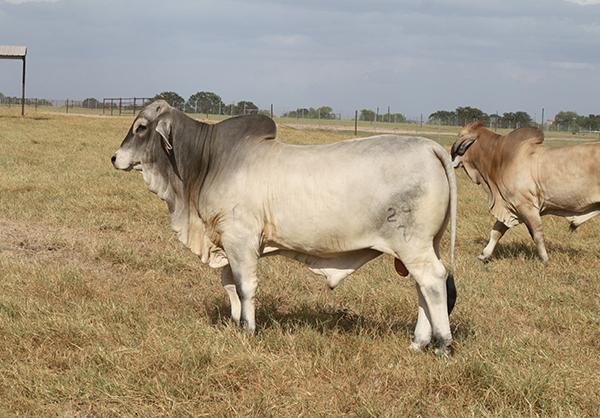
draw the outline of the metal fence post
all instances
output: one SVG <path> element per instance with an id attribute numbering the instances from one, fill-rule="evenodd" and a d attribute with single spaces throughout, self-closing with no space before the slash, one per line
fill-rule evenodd
<path id="1" fill-rule="evenodd" d="M 357 136 L 357 128 L 358 114 L 358 110 L 355 110 L 354 131 L 354 135 Z"/>

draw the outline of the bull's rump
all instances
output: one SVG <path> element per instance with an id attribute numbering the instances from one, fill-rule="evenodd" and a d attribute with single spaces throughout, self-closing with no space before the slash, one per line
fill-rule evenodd
<path id="1" fill-rule="evenodd" d="M 382 136 L 342 142 L 325 146 L 283 146 L 277 150 L 277 167 L 269 167 L 267 176 L 263 166 L 262 178 L 269 178 L 263 188 L 265 194 L 268 240 L 283 247 L 323 254 L 334 252 L 351 251 L 364 248 L 386 248 L 419 239 L 431 241 L 443 225 L 449 203 L 449 186 L 443 166 L 432 150 L 439 144 L 422 138 L 405 138 L 394 136 Z"/>
<path id="2" fill-rule="evenodd" d="M 561 211 L 575 214 L 585 212 L 600 202 L 600 144 L 594 143 L 543 149 L 539 159 L 538 179 L 537 180 L 543 194 L 544 202 L 543 212 Z"/>

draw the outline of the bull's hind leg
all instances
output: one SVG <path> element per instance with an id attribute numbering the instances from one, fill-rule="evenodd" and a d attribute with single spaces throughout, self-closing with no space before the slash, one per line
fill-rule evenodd
<path id="1" fill-rule="evenodd" d="M 223 287 L 228 295 L 230 303 L 231 313 L 231 318 L 235 323 L 239 325 L 240 321 L 241 309 L 241 305 L 239 297 L 236 288 L 235 282 L 233 276 L 230 266 L 226 266 L 222 269 L 221 276 L 221 282 Z"/>
<path id="2" fill-rule="evenodd" d="M 496 221 L 491 231 L 490 235 L 490 239 L 488 243 L 481 253 L 478 257 L 478 259 L 485 262 L 489 260 L 493 253 L 498 242 L 509 228 L 501 222 Z"/>
<path id="3" fill-rule="evenodd" d="M 414 351 L 421 351 L 430 344 L 432 337 L 432 329 L 430 321 L 428 317 L 428 310 L 427 305 L 419 284 L 416 284 L 419 305 L 418 310 L 417 322 L 414 333 L 414 337 L 410 347 Z"/>
<path id="4" fill-rule="evenodd" d="M 410 347 L 414 349 L 420 349 L 427 345 L 433 336 L 436 347 L 436 354 L 449 355 L 452 338 L 449 322 L 446 285 L 447 273 L 443 263 L 436 257 L 433 247 L 415 257 L 410 257 L 404 254 L 397 254 L 403 261 L 411 275 L 416 281 L 419 298 L 419 309 L 414 341 Z"/>
<path id="5" fill-rule="evenodd" d="M 586 222 L 599 214 L 600 214 L 600 210 L 596 210 L 582 215 L 572 216 L 567 217 L 567 219 L 570 223 L 569 227 L 570 227 L 571 232 L 575 232 L 580 225 Z"/>

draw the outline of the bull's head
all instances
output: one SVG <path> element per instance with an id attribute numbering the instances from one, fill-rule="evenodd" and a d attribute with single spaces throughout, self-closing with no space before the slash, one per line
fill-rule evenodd
<path id="1" fill-rule="evenodd" d="M 459 133 L 459 139 L 452 145 L 451 150 L 451 156 L 454 168 L 458 168 L 462 166 L 464 162 L 464 158 L 465 154 L 470 146 L 476 141 L 479 136 L 479 128 L 483 126 L 480 122 L 475 122 L 465 126 Z"/>
<path id="2" fill-rule="evenodd" d="M 171 135 L 171 119 L 170 114 L 172 110 L 171 106 L 164 100 L 158 100 L 149 105 L 141 111 L 128 132 L 120 147 L 112 157 L 111 160 L 115 168 L 127 171 L 133 169 L 141 170 L 145 164 L 153 164 L 157 162 L 157 159 L 171 152 L 172 148 Z"/>

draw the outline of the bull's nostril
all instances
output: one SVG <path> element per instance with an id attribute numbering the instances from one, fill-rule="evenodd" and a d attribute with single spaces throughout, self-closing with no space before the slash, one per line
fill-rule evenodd
<path id="1" fill-rule="evenodd" d="M 116 155 L 113 155 L 111 158 L 111 162 L 114 164 L 116 160 Z"/>

